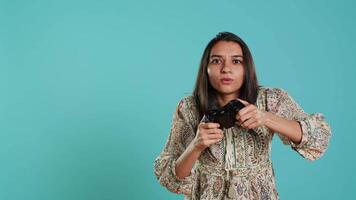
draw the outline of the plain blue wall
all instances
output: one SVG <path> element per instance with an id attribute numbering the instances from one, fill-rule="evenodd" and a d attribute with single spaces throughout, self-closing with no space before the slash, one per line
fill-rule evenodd
<path id="1" fill-rule="evenodd" d="M 0 199 L 9 200 L 50 200 L 184 199 L 160 186 L 153 174 L 153 161 L 161 151 L 169 133 L 173 112 L 180 98 L 190 93 L 194 85 L 200 57 L 208 41 L 220 31 L 231 31 L 241 36 L 249 46 L 254 57 L 259 80 L 262 85 L 285 88 L 308 113 L 322 112 L 332 127 L 333 134 L 328 151 L 319 161 L 309 162 L 281 142 L 276 136 L 273 141 L 272 156 L 276 172 L 277 186 L 281 199 L 350 199 L 353 194 L 356 180 L 354 146 L 356 138 L 354 129 L 355 93 L 356 44 L 355 3 L 351 1 L 228 1 L 119 1 L 115 0 L 87 1 L 62 0 L 58 1 L 30 1 L 0 0 Z"/>

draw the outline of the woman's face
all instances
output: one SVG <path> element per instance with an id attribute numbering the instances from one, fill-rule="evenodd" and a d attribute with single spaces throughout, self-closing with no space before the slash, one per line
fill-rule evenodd
<path id="1" fill-rule="evenodd" d="M 212 86 L 218 93 L 218 95 L 226 96 L 234 96 L 234 98 L 238 98 L 239 91 L 243 83 L 244 71 L 243 60 L 243 56 L 242 49 L 239 44 L 234 42 L 228 41 L 220 41 L 215 44 L 211 50 L 209 58 L 209 63 L 207 69 L 209 80 Z"/>

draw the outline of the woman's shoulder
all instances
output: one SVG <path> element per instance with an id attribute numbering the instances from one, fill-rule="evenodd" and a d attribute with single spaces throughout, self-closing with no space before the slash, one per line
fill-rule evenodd
<path id="1" fill-rule="evenodd" d="M 265 101 L 266 103 L 266 109 L 269 111 L 273 112 L 277 110 L 279 106 L 288 104 L 290 103 L 289 99 L 291 99 L 290 95 L 286 89 L 280 87 L 276 87 L 264 86 L 260 88 L 262 92 L 263 95 L 261 95 Z"/>
<path id="2" fill-rule="evenodd" d="M 288 93 L 286 89 L 280 87 L 262 86 L 261 88 L 260 86 L 260 91 L 261 95 L 260 95 L 266 102 L 268 107 L 272 108 L 285 97 Z"/>
<path id="3" fill-rule="evenodd" d="M 179 108 L 181 112 L 185 114 L 189 119 L 189 121 L 194 121 L 194 123 L 197 119 L 198 121 L 199 115 L 196 98 L 195 97 L 193 94 L 189 94 L 184 96 L 180 99 L 178 108 Z"/>
<path id="4" fill-rule="evenodd" d="M 197 103 L 196 105 L 196 98 L 193 96 L 195 95 L 189 94 L 184 96 L 179 100 L 179 104 L 181 104 L 181 106 L 188 109 L 192 109 L 192 108 L 196 107 Z"/>
<path id="5" fill-rule="evenodd" d="M 269 98 L 278 98 L 285 94 L 288 94 L 287 90 L 283 88 L 279 87 L 264 86 L 260 86 L 259 88 L 259 92 L 261 92 L 261 93 L 266 95 L 268 99 Z"/>

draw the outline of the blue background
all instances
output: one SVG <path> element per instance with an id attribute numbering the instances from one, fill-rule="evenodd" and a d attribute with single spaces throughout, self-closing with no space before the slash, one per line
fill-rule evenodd
<path id="1" fill-rule="evenodd" d="M 350 199 L 353 195 L 356 178 L 354 148 L 356 137 L 353 129 L 355 108 L 355 57 L 356 43 L 355 4 L 352 0 L 326 1 L 208 1 L 100 1 L 46 1 L 36 0 L 30 1 L 0 0 L 0 11 L 0 199 L 9 200 L 29 199 L 46 200 L 184 199 L 160 186 L 153 173 L 153 162 L 163 148 L 171 125 L 172 115 L 179 100 L 192 92 L 201 55 L 208 41 L 220 31 L 231 31 L 242 37 L 249 46 L 254 57 L 258 77 L 261 85 L 285 88 L 307 113 L 322 112 L 332 127 L 332 136 L 328 152 L 318 161 L 308 162 L 275 137 L 273 141 L 272 156 L 276 173 L 277 186 L 281 199 Z"/>

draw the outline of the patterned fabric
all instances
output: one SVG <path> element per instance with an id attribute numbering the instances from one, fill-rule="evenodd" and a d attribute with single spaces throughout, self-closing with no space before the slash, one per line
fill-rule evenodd
<path id="1" fill-rule="evenodd" d="M 186 96 L 179 103 L 176 110 L 173 115 L 173 120 L 169 135 L 164 148 L 154 162 L 154 173 L 161 185 L 165 187 L 170 191 L 179 194 L 184 194 L 186 200 L 209 199 L 261 199 L 265 200 L 274 199 L 278 199 L 278 194 L 275 183 L 275 176 L 271 159 L 271 145 L 272 139 L 275 133 L 264 126 L 255 128 L 250 131 L 237 125 L 228 129 L 224 129 L 224 139 L 217 143 L 211 145 L 202 153 L 192 169 L 190 175 L 182 179 L 178 178 L 175 173 L 175 162 L 194 138 L 199 123 L 198 112 L 193 96 Z M 260 87 L 256 104 L 257 108 L 270 112 L 281 117 L 299 122 L 302 129 L 302 140 L 299 144 L 295 144 L 287 138 L 277 133 L 276 133 L 285 145 L 288 145 L 299 154 L 305 158 L 312 161 L 321 157 L 325 152 L 328 146 L 331 135 L 331 129 L 328 123 L 326 122 L 322 113 L 307 114 L 283 88 Z"/>

